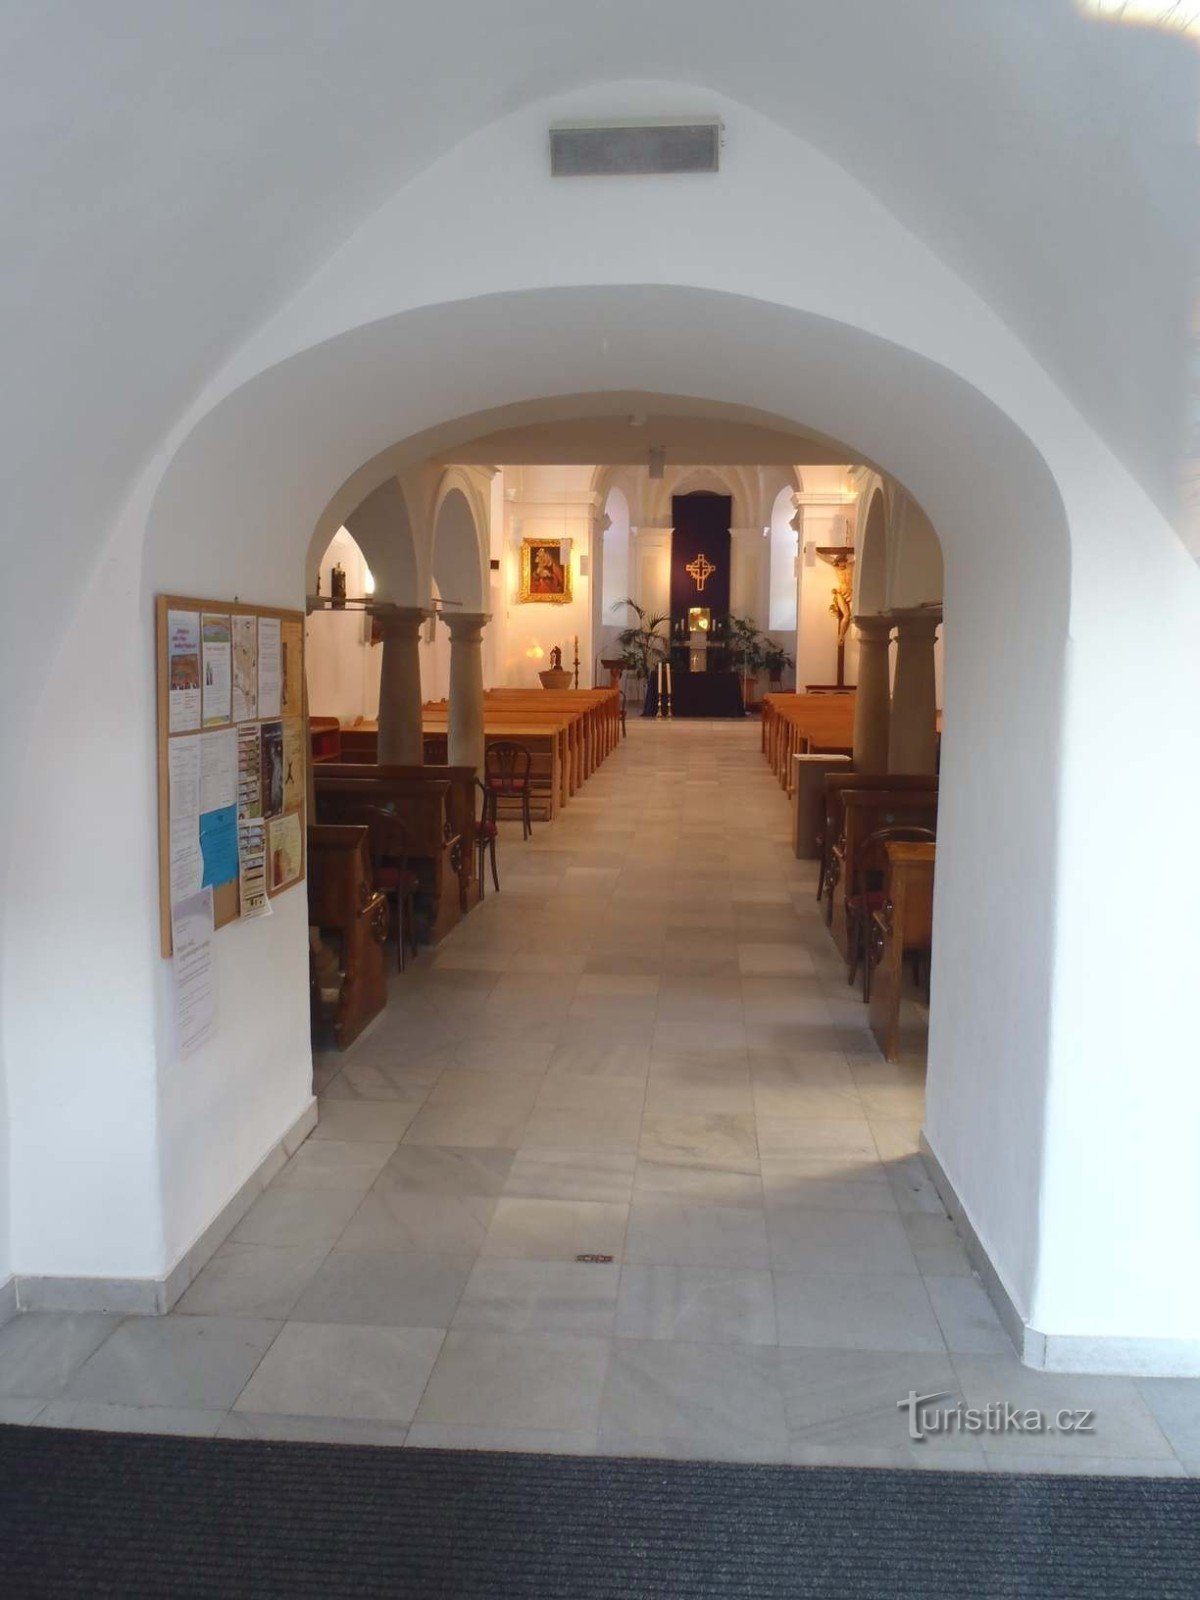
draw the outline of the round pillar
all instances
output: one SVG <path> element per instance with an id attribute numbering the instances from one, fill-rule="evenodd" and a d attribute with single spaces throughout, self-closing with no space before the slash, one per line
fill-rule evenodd
<path id="1" fill-rule="evenodd" d="M 442 619 L 450 632 L 451 648 L 449 681 L 448 764 L 473 766 L 482 776 L 484 760 L 484 729 L 482 647 L 483 626 L 491 619 L 489 614 L 461 613 L 442 613 Z"/>
<path id="2" fill-rule="evenodd" d="M 420 765 L 423 759 L 422 709 L 419 650 L 420 630 L 429 613 L 417 607 L 377 606 L 373 611 L 374 620 L 383 634 L 378 725 L 378 763 L 389 765 Z"/>
<path id="3" fill-rule="evenodd" d="M 856 618 L 853 623 L 859 642 L 858 676 L 853 733 L 853 762 L 856 772 L 881 773 L 888 771 L 890 706 L 889 699 L 889 640 L 894 623 L 890 616 L 865 615 Z"/>
<path id="4" fill-rule="evenodd" d="M 891 616 L 896 628 L 897 654 L 892 701 L 887 771 L 911 774 L 935 773 L 937 769 L 936 690 L 934 643 L 937 629 L 942 620 L 942 607 L 938 605 L 894 611 Z"/>

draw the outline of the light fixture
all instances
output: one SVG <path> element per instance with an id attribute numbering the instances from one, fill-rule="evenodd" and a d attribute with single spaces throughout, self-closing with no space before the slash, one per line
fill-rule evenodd
<path id="1" fill-rule="evenodd" d="M 564 569 L 569 565 L 571 557 L 572 540 L 568 537 L 565 537 L 560 540 L 559 547 L 559 557 L 560 563 Z"/>
<path id="2" fill-rule="evenodd" d="M 364 593 L 369 596 L 375 594 L 375 581 L 370 568 L 364 565 L 363 578 L 363 585 Z"/>

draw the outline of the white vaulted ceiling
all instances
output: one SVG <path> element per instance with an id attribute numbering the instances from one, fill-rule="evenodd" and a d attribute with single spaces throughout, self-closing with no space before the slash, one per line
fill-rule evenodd
<path id="1" fill-rule="evenodd" d="M 450 146 L 513 108 L 577 85 L 630 76 L 672 80 L 739 100 L 821 148 L 868 188 L 995 307 L 1161 503 L 1167 494 L 1182 357 L 1174 312 L 1185 298 L 1187 197 L 1194 193 L 1194 54 L 1186 44 L 1081 18 L 1069 0 L 809 0 L 753 0 L 737 7 L 689 1 L 444 0 L 436 5 L 354 0 L 17 0 L 0 21 L 0 176 L 4 235 L 0 338 L 5 368 L 0 439 L 6 529 L 24 550 L 25 599 L 4 638 L 13 647 L 44 617 L 43 591 L 67 607 L 125 496 L 190 401 L 229 355 L 309 278 L 362 219 Z M 803 208 L 803 193 L 779 193 L 780 209 Z"/>

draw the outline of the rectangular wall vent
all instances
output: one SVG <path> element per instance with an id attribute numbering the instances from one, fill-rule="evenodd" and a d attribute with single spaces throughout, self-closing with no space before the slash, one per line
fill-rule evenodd
<path id="1" fill-rule="evenodd" d="M 719 118 L 671 121 L 559 124 L 550 129 L 551 175 L 558 176 L 633 175 L 718 172 L 721 128 Z"/>

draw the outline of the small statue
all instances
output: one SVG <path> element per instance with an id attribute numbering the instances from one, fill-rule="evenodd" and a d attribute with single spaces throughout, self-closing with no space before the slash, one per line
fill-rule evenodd
<path id="1" fill-rule="evenodd" d="M 550 652 L 550 664 L 551 670 L 559 671 L 562 670 L 562 651 L 560 646 L 554 646 Z"/>
<path id="2" fill-rule="evenodd" d="M 346 591 L 347 585 L 345 569 L 338 563 L 333 566 L 331 573 L 331 603 L 333 608 L 338 609 L 344 608 L 346 600 Z"/>

